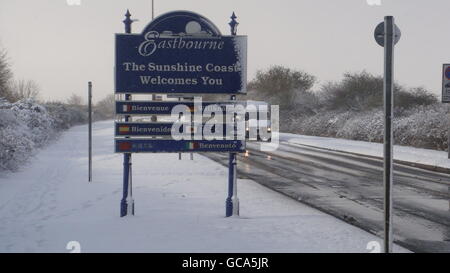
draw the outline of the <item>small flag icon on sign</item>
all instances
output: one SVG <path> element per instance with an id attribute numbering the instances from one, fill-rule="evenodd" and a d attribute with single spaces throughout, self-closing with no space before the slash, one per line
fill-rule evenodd
<path id="1" fill-rule="evenodd" d="M 123 105 L 123 112 L 130 112 L 131 110 L 131 105 Z"/>
<path id="2" fill-rule="evenodd" d="M 119 150 L 122 151 L 126 151 L 131 150 L 132 146 L 133 145 L 129 142 L 121 142 L 123 143 L 119 143 Z"/>
<path id="3" fill-rule="evenodd" d="M 186 144 L 186 148 L 190 150 L 198 149 L 199 147 L 198 143 L 192 142 L 190 142 Z"/>
<path id="4" fill-rule="evenodd" d="M 128 126 L 119 126 L 119 134 L 125 134 L 130 132 L 130 127 Z"/>

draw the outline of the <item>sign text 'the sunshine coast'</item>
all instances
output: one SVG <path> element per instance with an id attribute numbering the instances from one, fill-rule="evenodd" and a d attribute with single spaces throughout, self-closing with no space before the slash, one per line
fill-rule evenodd
<path id="1" fill-rule="evenodd" d="M 176 93 L 181 90 L 185 93 L 211 93 L 236 94 L 246 92 L 246 65 L 247 58 L 246 48 L 247 38 L 243 36 L 220 36 L 216 37 L 202 36 L 180 36 L 162 35 L 155 31 L 151 31 L 143 35 L 117 34 L 116 41 L 116 93 Z"/>

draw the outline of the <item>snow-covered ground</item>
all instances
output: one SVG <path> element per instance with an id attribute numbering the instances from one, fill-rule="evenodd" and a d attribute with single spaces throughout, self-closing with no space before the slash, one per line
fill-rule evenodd
<path id="1" fill-rule="evenodd" d="M 383 156 L 383 144 L 334 138 L 310 136 L 292 134 L 284 133 L 280 133 L 280 140 L 291 143 L 307 145 L 334 150 L 372 156 L 381 157 Z M 448 159 L 448 153 L 444 151 L 440 151 L 425 149 L 404 146 L 394 145 L 394 159 L 404 161 L 445 168 L 450 168 L 450 159 Z"/>
<path id="2" fill-rule="evenodd" d="M 87 126 L 77 126 L 65 132 L 59 140 L 43 150 L 18 172 L 2 174 L 0 178 L 0 252 L 70 252 L 65 248 L 69 241 L 80 242 L 82 252 L 370 252 L 366 249 L 369 242 L 380 239 L 333 217 L 310 208 L 249 180 L 238 180 L 241 205 L 241 218 L 224 218 L 224 208 L 227 186 L 227 170 L 219 164 L 197 154 L 192 162 L 186 154 L 180 162 L 177 154 L 145 154 L 133 155 L 133 179 L 136 216 L 119 218 L 119 204 L 122 192 L 122 155 L 113 153 L 113 121 L 94 123 L 94 170 L 92 183 L 87 182 Z M 397 247 L 397 251 L 406 251 Z"/>

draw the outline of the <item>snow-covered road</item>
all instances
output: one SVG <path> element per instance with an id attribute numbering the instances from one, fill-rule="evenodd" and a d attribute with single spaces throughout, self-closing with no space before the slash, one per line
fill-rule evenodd
<path id="1" fill-rule="evenodd" d="M 113 122 L 94 123 L 94 167 L 92 184 L 87 182 L 87 126 L 77 126 L 64 133 L 60 139 L 42 151 L 17 173 L 0 174 L 0 252 L 70 252 L 65 248 L 69 241 L 80 242 L 82 252 L 369 252 L 366 248 L 368 243 L 375 240 L 381 242 L 379 238 L 328 215 L 308 207 L 249 180 L 239 180 L 239 195 L 241 203 L 241 218 L 224 218 L 224 207 L 227 185 L 227 170 L 219 164 L 197 154 L 192 162 L 186 154 L 180 162 L 177 154 L 145 154 L 133 155 L 133 179 L 136 216 L 119 218 L 119 207 L 122 191 L 122 155 L 113 153 Z M 398 247 L 397 251 L 406 251 Z"/>

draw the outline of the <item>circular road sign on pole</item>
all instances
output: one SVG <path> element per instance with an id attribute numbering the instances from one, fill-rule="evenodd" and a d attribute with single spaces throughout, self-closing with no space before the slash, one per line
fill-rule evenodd
<path id="1" fill-rule="evenodd" d="M 380 46 L 384 47 L 385 39 L 385 22 L 381 22 L 375 29 L 374 36 L 376 41 Z M 401 31 L 398 27 L 398 26 L 394 24 L 394 44 L 397 44 L 401 37 Z"/>

